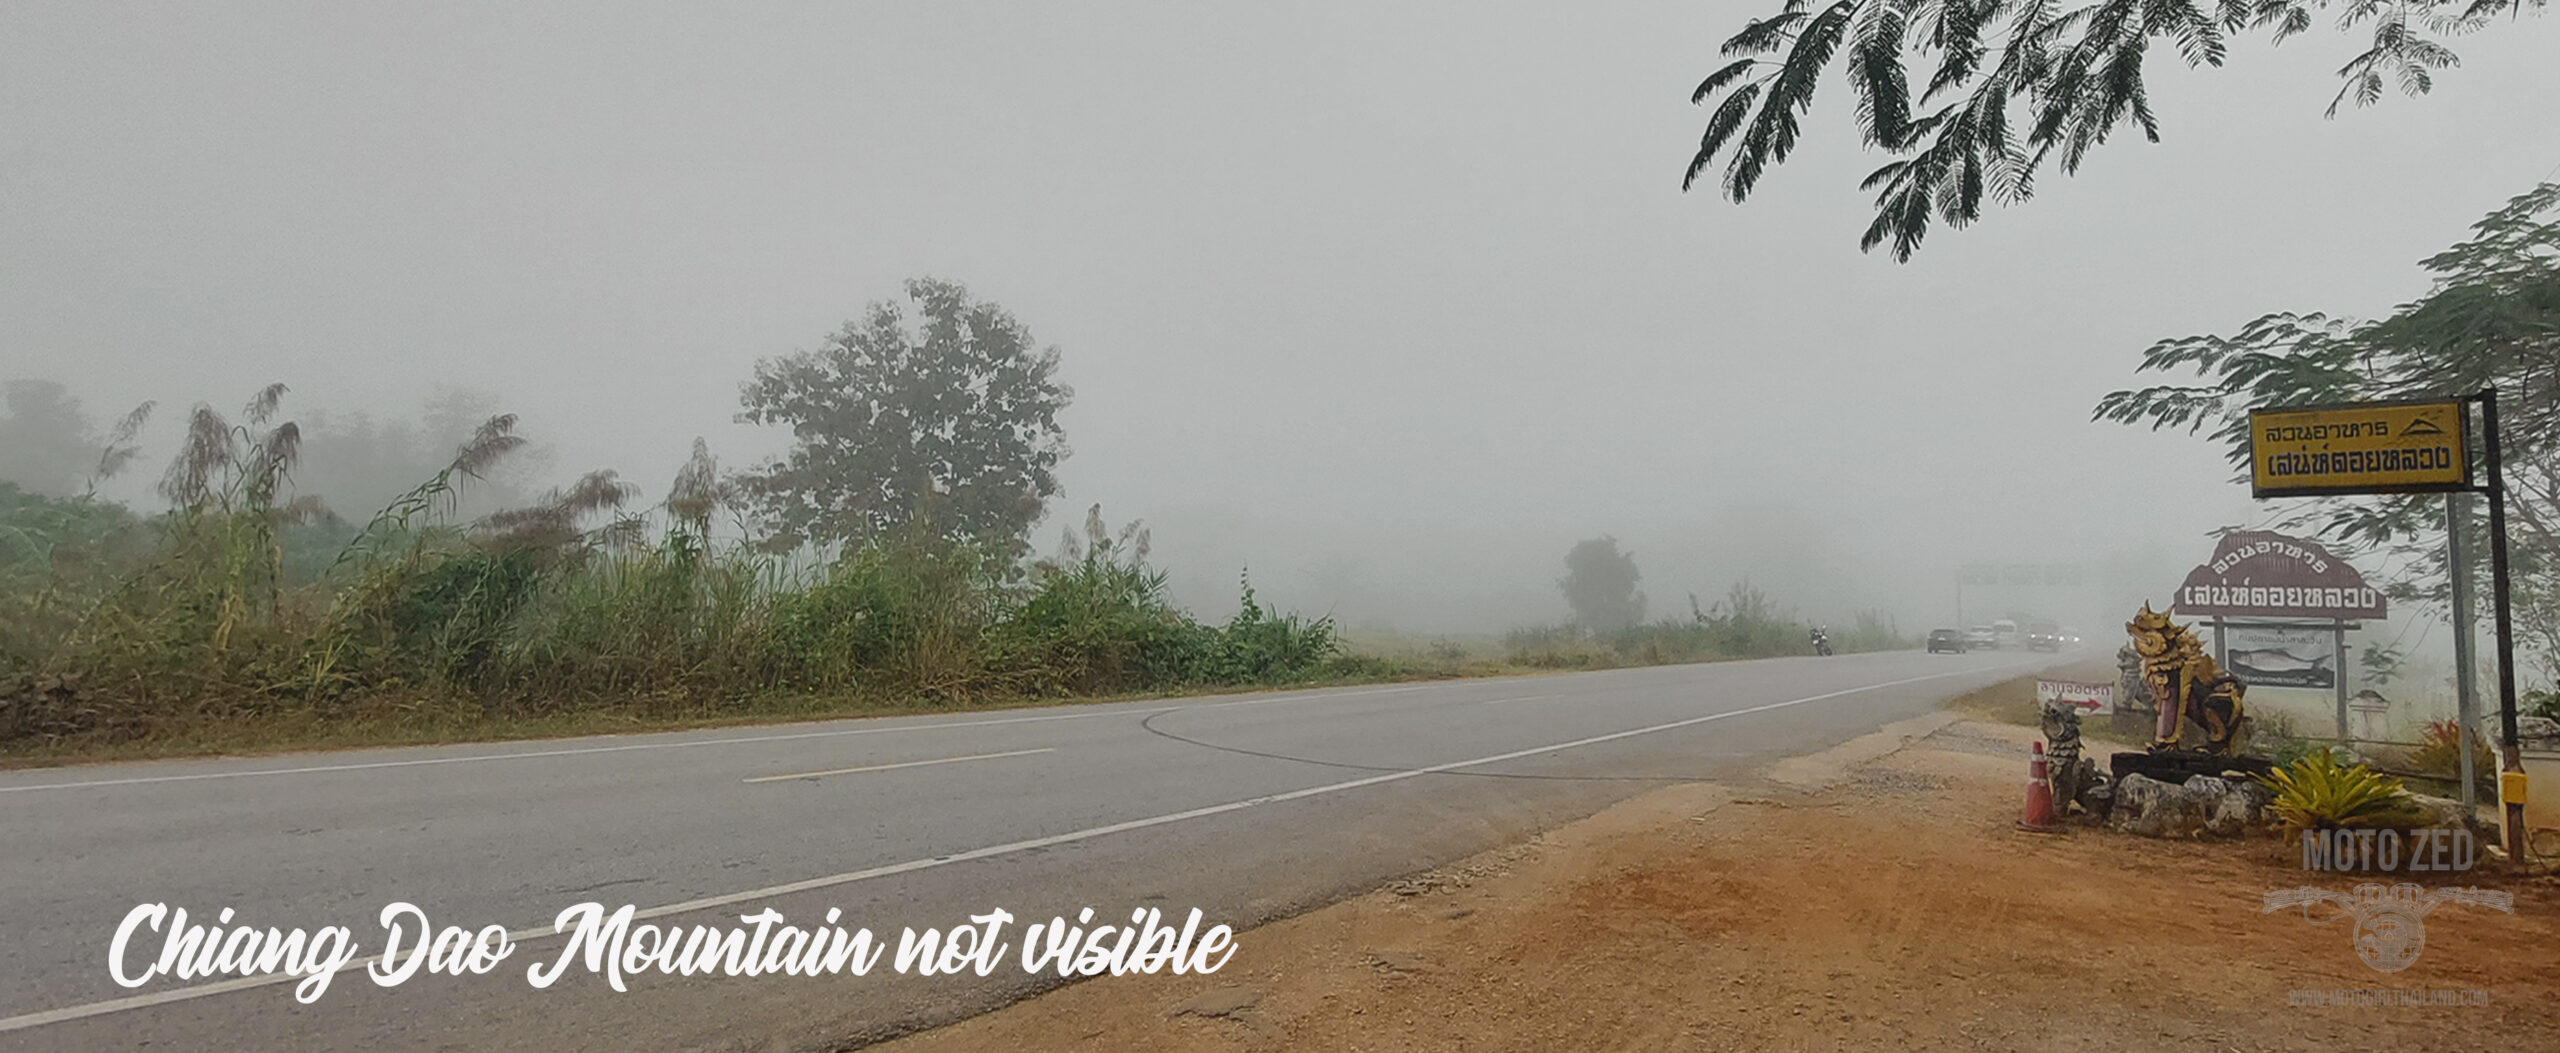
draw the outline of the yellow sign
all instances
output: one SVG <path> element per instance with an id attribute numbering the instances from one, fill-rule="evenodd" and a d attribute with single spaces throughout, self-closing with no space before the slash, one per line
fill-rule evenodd
<path id="1" fill-rule="evenodd" d="M 2250 415 L 2253 494 L 2259 497 L 2456 490 L 2470 487 L 2466 405 L 2460 401 L 2375 403 L 2314 408 L 2253 410 Z"/>

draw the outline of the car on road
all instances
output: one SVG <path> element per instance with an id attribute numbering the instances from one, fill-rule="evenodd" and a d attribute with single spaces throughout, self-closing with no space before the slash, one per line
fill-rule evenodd
<path id="1" fill-rule="evenodd" d="M 1928 653 L 1938 653 L 1942 652 L 1962 654 L 1968 650 L 1963 632 L 1956 629 L 1943 628 L 1932 630 L 1928 637 L 1927 646 Z"/>
<path id="2" fill-rule="evenodd" d="M 2026 646 L 2029 651 L 2058 652 L 2062 647 L 2062 638 L 2058 633 L 2048 632 L 2032 632 L 2026 636 Z"/>
<path id="3" fill-rule="evenodd" d="M 1965 631 L 1965 644 L 1968 649 L 1981 649 L 1990 650 L 1997 649 L 1999 645 L 1999 637 L 1997 632 L 1992 626 L 1974 626 Z"/>

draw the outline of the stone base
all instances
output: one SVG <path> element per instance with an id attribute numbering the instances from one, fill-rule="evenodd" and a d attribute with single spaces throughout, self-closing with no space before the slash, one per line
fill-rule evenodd
<path id="1" fill-rule="evenodd" d="M 2182 784 L 2189 778 L 2197 775 L 2220 776 L 2229 771 L 2251 776 L 2263 776 L 2272 773 L 2276 765 L 2269 759 L 2239 755 L 2219 755 L 2193 750 L 2167 750 L 2163 751 L 2120 752 L 2111 754 L 2110 772 L 2118 780 L 2129 774 L 2139 774 L 2165 783 Z"/>

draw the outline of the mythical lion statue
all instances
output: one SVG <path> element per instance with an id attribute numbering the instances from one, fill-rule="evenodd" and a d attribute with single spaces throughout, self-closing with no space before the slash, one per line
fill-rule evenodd
<path id="1" fill-rule="evenodd" d="M 2147 603 L 2127 626 L 2135 652 L 2141 657 L 2144 682 L 2161 709 L 2160 735 L 2149 747 L 2155 751 L 2177 748 L 2184 723 L 2191 720 L 2206 734 L 2202 749 L 2213 754 L 2228 754 L 2241 725 L 2244 685 L 2220 668 L 2190 629 L 2172 622 L 2166 614 L 2154 612 Z"/>

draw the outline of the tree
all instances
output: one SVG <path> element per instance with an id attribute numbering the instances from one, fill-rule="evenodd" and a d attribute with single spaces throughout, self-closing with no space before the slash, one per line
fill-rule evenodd
<path id="1" fill-rule="evenodd" d="M 0 391 L 0 406 L 5 406 L 5 415 L 0 415 L 0 480 L 13 482 L 30 493 L 63 498 L 80 492 L 101 444 L 80 402 L 58 382 L 38 378 L 9 381 Z"/>
<path id="2" fill-rule="evenodd" d="M 744 478 L 775 540 L 783 544 L 860 542 L 921 521 L 945 536 L 973 540 L 1019 555 L 1047 500 L 1061 491 L 1053 470 L 1066 451 L 1056 418 L 1073 393 L 1055 380 L 1057 348 L 1038 349 L 1029 330 L 1000 306 L 971 298 L 961 284 L 927 278 L 906 282 L 907 300 L 919 317 L 912 333 L 901 304 L 882 300 L 815 350 L 760 362 L 743 390 L 742 422 L 789 425 L 795 434 L 793 450 Z"/>
<path id="3" fill-rule="evenodd" d="M 2435 278 L 2429 293 L 2378 320 L 2360 322 L 2318 314 L 2277 313 L 2260 317 L 2231 336 L 2206 335 L 2159 341 L 2142 355 L 2141 372 L 2193 372 L 2202 381 L 2112 392 L 2097 405 L 2094 418 L 2200 433 L 2223 445 L 2243 478 L 2250 463 L 2246 411 L 2258 406 L 2462 395 L 2495 385 L 2499 392 L 2516 620 L 2549 675 L 2560 679 L 2560 184 L 2543 184 L 2489 214 L 2473 226 L 2473 236 L 2420 263 Z M 2449 599 L 2441 500 L 2431 494 L 2308 499 L 2292 504 L 2288 526 L 2313 525 L 2352 544 L 2390 550 L 2402 569 L 2392 591 L 2397 598 L 2438 605 Z M 2471 540 L 2474 552 L 2487 552 L 2485 533 Z"/>
<path id="4" fill-rule="evenodd" d="M 2329 114 L 2351 97 L 2359 107 L 2379 101 L 2387 79 L 2412 96 L 2430 91 L 2433 73 L 2458 61 L 2438 38 L 2485 27 L 2493 17 L 2546 6 L 2546 0 L 2097 0 L 2064 8 L 2048 0 L 1841 0 L 1816 7 L 1807 0 L 1786 0 L 1780 13 L 1750 23 L 1722 45 L 1730 61 L 1708 75 L 1692 94 L 1693 105 L 1720 94 L 1682 184 L 1688 190 L 1729 146 L 1721 189 L 1737 204 L 1747 198 L 1768 166 L 1784 162 L 1799 141 L 1798 115 L 1809 111 L 1821 73 L 1838 59 L 1857 98 L 1857 124 L 1864 143 L 1895 158 L 1869 175 L 1860 188 L 1877 191 L 1875 216 L 1860 243 L 1867 250 L 1890 239 L 1895 260 L 1908 261 L 1936 217 L 1959 229 L 1979 218 L 1984 199 L 2016 203 L 2031 197 L 2037 172 L 2052 158 L 2067 176 L 2116 131 L 2130 125 L 2157 142 L 2160 126 L 2149 105 L 2143 65 L 2155 41 L 2169 44 L 2188 67 L 2221 66 L 2233 36 L 2263 31 L 2277 42 L 2311 27 L 2315 12 L 2335 11 L 2340 29 L 2370 25 L 2371 43 L 2338 70 L 2343 82 Z M 1913 83 L 1915 59 L 1926 78 Z"/>
<path id="5" fill-rule="evenodd" d="M 1631 553 L 1621 550 L 1615 537 L 1605 536 L 1577 543 L 1566 555 L 1567 575 L 1558 583 L 1579 625 L 1591 631 L 1601 633 L 1614 632 L 1640 623 L 1645 616 L 1646 598 L 1637 587 L 1641 577 Z"/>
<path id="6" fill-rule="evenodd" d="M 474 389 L 447 386 L 434 389 L 414 416 L 377 418 L 370 413 L 310 414 L 304 419 L 302 457 L 293 475 L 296 492 L 318 496 L 335 512 L 356 516 L 378 509 L 446 467 L 458 448 L 472 442 L 483 423 L 500 415 L 498 395 Z M 453 495 L 452 515 L 476 516 L 533 502 L 543 490 L 533 482 L 549 469 L 549 451 L 517 442 L 504 457 L 482 467 L 467 489 Z"/>

